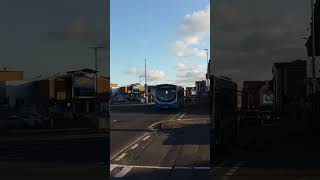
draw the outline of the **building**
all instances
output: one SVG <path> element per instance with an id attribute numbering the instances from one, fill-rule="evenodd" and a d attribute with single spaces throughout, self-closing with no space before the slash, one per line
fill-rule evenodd
<path id="1" fill-rule="evenodd" d="M 0 106 L 8 106 L 7 91 L 7 87 L 6 82 L 11 81 L 16 81 L 23 80 L 23 71 L 10 70 L 6 68 L 2 69 L 4 70 L 0 70 Z"/>
<path id="2" fill-rule="evenodd" d="M 312 90 L 313 86 L 311 80 L 313 77 L 313 67 L 314 65 L 314 75 L 317 80 L 318 92 L 320 89 L 319 85 L 320 79 L 320 33 L 319 35 L 320 27 L 320 0 L 316 0 L 314 7 L 314 33 L 315 33 L 314 38 L 315 48 L 314 46 L 315 52 L 314 51 L 315 58 L 315 62 L 313 65 L 312 57 L 312 35 L 311 33 L 305 45 L 307 52 L 307 53 L 309 57 L 308 61 L 306 61 L 307 66 L 306 69 L 307 73 L 306 75 L 308 79 L 308 85 Z M 310 19 L 310 24 L 312 23 L 312 19 Z"/>
<path id="3" fill-rule="evenodd" d="M 265 81 L 244 81 L 243 83 L 243 87 L 241 95 L 241 108 L 244 109 L 248 110 L 249 109 L 256 109 L 258 108 L 259 100 L 259 91 L 261 87 L 265 84 Z"/>
<path id="4" fill-rule="evenodd" d="M 67 112 L 80 113 L 93 113 L 98 111 L 100 104 L 108 102 L 110 90 L 109 81 L 108 77 L 98 77 L 96 83 L 94 76 L 96 71 L 89 69 L 82 69 L 75 71 L 70 71 L 63 74 L 50 77 L 46 77 L 34 80 L 15 86 L 8 86 L 7 91 L 8 98 L 10 107 L 15 108 L 19 111 L 31 111 L 41 113 L 49 113 L 48 111 L 60 112 L 63 113 Z M 97 87 L 94 86 L 97 82 Z"/>
<path id="5" fill-rule="evenodd" d="M 296 101 L 296 102 L 300 101 L 305 97 L 307 93 L 306 83 L 306 61 L 300 60 L 290 62 L 274 63 L 272 72 L 273 74 L 273 87 L 274 97 L 275 103 L 274 101 L 275 109 L 279 112 L 283 112 L 285 104 L 286 104 L 290 101 Z"/>
<path id="6" fill-rule="evenodd" d="M 186 94 L 185 92 L 186 97 L 196 96 L 194 95 L 196 95 L 196 91 L 195 87 L 186 87 Z"/>
<path id="7" fill-rule="evenodd" d="M 154 100 L 156 88 L 156 86 L 152 85 L 148 85 L 148 97 L 149 101 L 153 102 Z"/>
<path id="8" fill-rule="evenodd" d="M 195 87 L 196 93 L 199 97 L 204 96 L 208 95 L 207 94 L 207 90 L 206 81 L 204 80 L 202 81 L 196 81 L 195 83 Z"/>

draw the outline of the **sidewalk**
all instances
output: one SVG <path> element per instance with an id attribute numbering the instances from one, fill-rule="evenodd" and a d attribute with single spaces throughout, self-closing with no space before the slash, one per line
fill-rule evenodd
<path id="1" fill-rule="evenodd" d="M 64 129 L 13 129 L 7 130 L 9 129 L 3 130 L 1 130 L 0 135 L 0 137 L 5 137 L 3 138 L 10 137 L 18 137 L 30 135 L 38 135 L 63 134 L 92 134 L 96 133 L 107 134 L 109 133 L 109 129 L 105 130 L 100 129 L 84 128 L 66 128 Z"/>

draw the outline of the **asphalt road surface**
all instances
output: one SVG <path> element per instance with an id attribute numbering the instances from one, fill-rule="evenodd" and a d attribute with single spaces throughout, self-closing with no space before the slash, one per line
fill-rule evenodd
<path id="1" fill-rule="evenodd" d="M 249 180 L 258 179 L 265 180 L 269 179 L 278 180 L 311 180 L 320 179 L 320 154 L 319 135 L 318 130 L 311 131 L 303 128 L 303 122 L 295 123 L 289 119 L 286 122 L 281 120 L 280 124 L 276 124 L 262 127 L 252 126 L 241 127 L 237 143 L 227 148 L 224 152 L 217 155 L 219 159 L 218 163 L 210 170 L 210 179 L 223 180 Z"/>
<path id="2" fill-rule="evenodd" d="M 107 173 L 108 175 L 109 164 L 107 164 L 109 151 L 108 145 L 109 135 L 105 133 L 69 133 L 62 132 L 58 133 L 43 133 L 28 135 L 16 135 L 8 136 L 2 135 L 0 139 L 0 173 L 1 179 L 68 179 L 72 178 L 79 179 L 106 179 Z"/>
<path id="3" fill-rule="evenodd" d="M 110 171 L 111 179 L 182 179 L 208 179 L 210 161 L 209 142 L 209 120 L 208 102 L 202 102 L 191 106 L 189 105 L 182 109 L 178 110 L 158 110 L 152 105 L 136 105 L 112 106 L 110 135 L 111 141 L 111 160 Z"/>

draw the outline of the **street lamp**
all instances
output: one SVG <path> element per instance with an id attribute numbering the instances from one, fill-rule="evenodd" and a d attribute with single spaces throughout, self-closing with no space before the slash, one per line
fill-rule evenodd
<path id="1" fill-rule="evenodd" d="M 94 47 L 89 47 L 89 49 L 93 49 L 95 53 L 95 95 L 97 95 L 97 61 L 98 49 L 102 49 L 105 47 L 103 46 L 92 46 Z"/>
<path id="2" fill-rule="evenodd" d="M 94 112 L 96 112 L 96 108 L 97 108 L 96 104 L 97 100 L 97 61 L 98 49 L 102 49 L 105 47 L 100 45 L 99 47 L 98 45 L 96 46 L 89 47 L 89 49 L 93 49 L 95 53 L 95 92 L 94 107 Z M 100 110 L 99 111 L 100 113 Z"/>
<path id="3" fill-rule="evenodd" d="M 207 59 L 207 70 L 209 66 L 208 57 L 208 49 L 204 49 L 202 50 L 206 51 Z M 208 92 L 209 80 L 208 82 L 208 78 L 206 75 L 206 82 L 207 90 Z"/>
<path id="4" fill-rule="evenodd" d="M 314 94 L 317 90 L 316 89 L 316 85 L 315 68 L 315 32 L 314 25 L 315 27 L 314 6 L 314 2 L 315 1 L 311 0 L 311 21 L 312 19 L 311 26 L 311 35 L 312 45 L 311 49 L 312 55 L 312 74 L 313 88 Z"/>
<path id="5" fill-rule="evenodd" d="M 146 62 L 146 57 L 145 59 L 145 103 L 148 103 L 148 93 L 147 80 L 147 75 Z"/>

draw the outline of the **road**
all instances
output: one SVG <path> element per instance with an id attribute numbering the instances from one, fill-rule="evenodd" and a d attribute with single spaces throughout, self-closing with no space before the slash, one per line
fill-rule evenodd
<path id="1" fill-rule="evenodd" d="M 210 160 L 209 143 L 209 120 L 208 102 L 194 104 L 193 106 L 189 105 L 182 109 L 178 110 L 158 110 L 152 105 L 135 105 L 111 106 L 111 127 L 110 131 L 111 143 L 111 157 L 110 174 L 113 179 L 190 179 L 203 179 L 208 177 Z"/>
<path id="2" fill-rule="evenodd" d="M 219 159 L 214 167 L 210 170 L 210 179 L 223 180 L 249 180 L 253 179 L 294 180 L 307 180 L 320 179 L 320 146 L 318 142 L 320 134 L 315 131 L 313 132 L 304 129 L 301 122 L 294 125 L 290 120 L 286 122 L 283 120 L 277 125 L 260 127 L 254 126 L 246 126 L 241 128 L 238 136 L 237 143 L 227 148 L 224 152 L 217 155 Z"/>
<path id="3" fill-rule="evenodd" d="M 105 133 L 60 132 L 58 133 L 43 133 L 28 135 L 14 135 L 8 136 L 2 135 L 0 139 L 1 144 L 0 149 L 0 169 L 1 179 L 30 179 L 32 176 L 32 179 L 68 179 L 72 178 L 79 179 L 106 179 L 106 175 L 108 174 L 109 164 L 104 163 L 108 160 L 109 149 L 108 147 L 109 135 Z"/>

